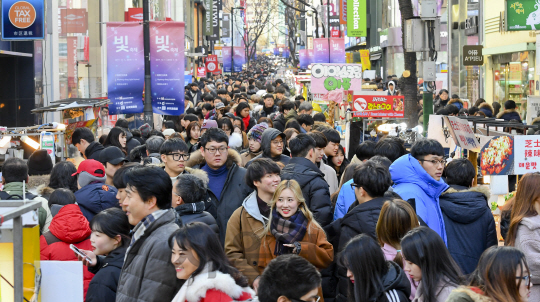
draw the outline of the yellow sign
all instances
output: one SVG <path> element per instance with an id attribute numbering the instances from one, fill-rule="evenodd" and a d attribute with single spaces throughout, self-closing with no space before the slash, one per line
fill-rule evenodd
<path id="1" fill-rule="evenodd" d="M 365 49 L 363 50 L 359 50 L 361 59 L 361 63 L 363 68 L 363 70 L 369 70 L 371 69 L 371 65 L 370 58 L 369 50 Z"/>

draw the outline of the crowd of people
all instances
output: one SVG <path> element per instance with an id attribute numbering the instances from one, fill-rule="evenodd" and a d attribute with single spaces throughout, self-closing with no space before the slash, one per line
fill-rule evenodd
<path id="1" fill-rule="evenodd" d="M 39 211 L 41 260 L 81 261 L 84 266 L 83 281 L 85 301 L 173 301 L 184 302 L 217 301 L 306 302 L 425 301 L 540 301 L 540 287 L 532 287 L 540 278 L 539 236 L 540 222 L 540 175 L 526 174 L 519 183 L 510 213 L 505 246 L 499 246 L 494 218 L 488 206 L 489 190 L 474 185 L 475 169 L 469 160 L 457 159 L 447 163 L 440 143 L 431 139 L 419 140 L 407 151 L 402 140 L 390 137 L 353 146 L 355 155 L 348 160 L 338 132 L 327 124 L 325 116 L 314 112 L 311 104 L 293 93 L 281 80 L 266 82 L 267 72 L 260 69 L 250 73 L 239 73 L 227 78 L 204 79 L 186 87 L 186 113 L 178 117 L 167 117 L 162 129 L 153 129 L 146 124 L 132 130 L 127 119 L 119 119 L 109 133 L 98 140 L 89 128 L 78 128 L 73 132 L 72 142 L 85 159 L 76 166 L 68 160 L 52 164 L 45 150 L 35 151 L 27 162 L 17 158 L 7 159 L 2 168 L 2 200 L 24 197 L 42 201 Z M 87 256 L 76 255 L 70 248 L 71 243 Z"/>

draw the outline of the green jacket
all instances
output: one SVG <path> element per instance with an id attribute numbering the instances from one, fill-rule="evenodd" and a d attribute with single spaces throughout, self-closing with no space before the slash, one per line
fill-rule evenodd
<path id="1" fill-rule="evenodd" d="M 42 202 L 42 206 L 37 210 L 38 217 L 38 221 L 40 228 L 40 234 L 46 233 L 52 220 L 52 216 L 48 206 L 48 200 L 40 196 L 36 196 L 33 200 Z M 23 196 L 23 182 L 13 182 L 5 184 L 3 191 L 11 195 L 16 195 Z M 27 186 L 25 189 L 26 193 L 29 193 Z"/>

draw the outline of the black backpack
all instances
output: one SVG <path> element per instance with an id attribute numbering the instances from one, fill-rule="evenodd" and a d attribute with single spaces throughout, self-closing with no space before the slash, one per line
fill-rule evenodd
<path id="1" fill-rule="evenodd" d="M 23 200 L 23 196 L 15 194 L 14 195 L 10 195 L 10 194 L 4 191 L 0 191 L 0 200 Z M 32 200 L 38 196 L 28 192 L 26 193 L 26 197 L 28 200 Z"/>

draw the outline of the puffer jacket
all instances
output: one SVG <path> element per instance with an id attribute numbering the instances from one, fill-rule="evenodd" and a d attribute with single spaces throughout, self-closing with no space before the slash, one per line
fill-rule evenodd
<path id="1" fill-rule="evenodd" d="M 90 282 L 85 302 L 114 302 L 116 298 L 116 293 L 121 270 L 123 265 L 125 254 L 127 247 L 119 247 L 111 252 L 110 254 L 105 257 L 97 257 L 97 262 L 95 266 L 87 268 L 90 272 L 95 274 L 95 278 Z"/>
<path id="2" fill-rule="evenodd" d="M 283 133 L 276 129 L 272 128 L 267 128 L 263 133 L 261 139 L 261 145 L 262 153 L 250 161 L 246 164 L 246 168 L 248 168 L 252 161 L 259 158 L 268 158 L 276 162 L 280 162 L 284 164 L 282 165 L 286 165 L 289 163 L 290 157 L 282 154 L 278 156 L 274 157 L 271 156 L 271 141 L 275 139 L 279 136 L 281 136 L 285 144 L 286 141 L 286 137 Z"/>
<path id="3" fill-rule="evenodd" d="M 241 206 L 244 199 L 253 191 L 245 182 L 246 169 L 239 166 L 241 163 L 241 158 L 238 152 L 228 148 L 228 155 L 226 163 L 228 170 L 227 178 L 220 195 L 221 197 L 219 201 L 211 190 L 208 189 L 209 197 L 213 206 L 216 210 L 216 219 L 220 232 L 220 240 L 224 245 L 225 239 L 225 234 L 228 220 L 229 220 L 233 212 Z M 186 167 L 199 168 L 205 165 L 206 163 L 199 150 L 193 153 L 192 153 L 190 158 L 186 163 Z"/>
<path id="4" fill-rule="evenodd" d="M 70 249 L 70 244 L 74 244 L 77 248 L 85 250 L 93 250 L 89 237 L 92 232 L 88 222 L 81 212 L 78 206 L 74 204 L 70 204 L 62 207 L 56 216 L 53 218 L 49 228 L 49 232 L 43 234 L 40 238 L 40 260 L 67 261 L 77 261 L 77 255 Z M 80 265 L 83 266 L 83 275 L 84 295 L 86 295 L 90 283 L 94 275 L 87 270 L 89 269 L 80 262 Z"/>
<path id="5" fill-rule="evenodd" d="M 75 195 L 77 202 L 84 216 L 90 221 L 98 213 L 106 209 L 113 207 L 119 207 L 118 199 L 116 199 L 117 192 L 117 188 L 98 182 L 89 184 L 83 187 L 76 192 Z"/>
<path id="6" fill-rule="evenodd" d="M 448 105 L 453 105 L 459 109 L 460 111 L 463 107 L 464 109 L 463 101 L 460 99 L 451 99 L 448 103 Z"/>
<path id="7" fill-rule="evenodd" d="M 94 141 L 88 146 L 84 152 L 85 154 L 86 159 L 93 159 L 99 161 L 100 154 L 101 152 L 104 148 L 105 147 L 98 142 Z"/>
<path id="8" fill-rule="evenodd" d="M 489 188 L 480 186 L 469 188 L 459 186 L 451 185 L 449 189 L 440 196 L 440 206 L 444 219 L 448 244 L 447 244 L 449 252 L 460 267 L 463 273 L 467 275 L 473 272 L 477 265 L 481 254 L 488 248 L 498 244 L 495 222 L 487 201 L 490 195 Z"/>
<path id="9" fill-rule="evenodd" d="M 529 272 L 531 276 L 531 284 L 540 284 L 540 218 L 539 214 L 531 217 L 526 217 L 522 219 L 518 226 L 515 242 L 515 247 L 521 250 L 525 254 L 529 268 Z M 540 301 L 540 286 L 531 286 L 529 301 Z"/>
<path id="10" fill-rule="evenodd" d="M 518 120 L 521 124 L 522 120 L 517 110 L 513 109 L 506 109 L 498 114 L 497 117 L 499 119 L 503 119 L 506 121 L 514 120 Z"/>
<path id="11" fill-rule="evenodd" d="M 49 184 L 50 180 L 50 175 L 34 175 L 28 177 L 28 181 L 27 185 L 28 191 L 32 193 L 32 194 L 39 195 L 39 188 Z"/>
<path id="12" fill-rule="evenodd" d="M 174 209 L 179 216 L 183 225 L 194 222 L 201 222 L 209 226 L 215 233 L 219 235 L 219 229 L 217 223 L 215 219 L 209 212 L 205 211 L 205 201 L 199 201 L 201 202 L 189 203 L 185 203 L 178 206 Z"/>
<path id="13" fill-rule="evenodd" d="M 339 192 L 335 207 L 333 219 L 336 220 L 343 217 L 347 213 L 350 206 L 355 202 L 356 198 L 354 191 L 350 185 L 355 181 L 352 179 L 343 184 Z"/>
<path id="14" fill-rule="evenodd" d="M 48 186 L 48 184 L 46 185 L 41 185 L 37 187 L 36 192 L 39 195 L 44 198 L 48 200 L 49 199 L 51 194 L 56 190 Z"/>
<path id="15" fill-rule="evenodd" d="M 481 289 L 474 287 L 470 287 L 460 286 L 452 291 L 448 298 L 445 302 L 491 302 L 493 301 L 490 297 L 485 296 Z"/>
<path id="16" fill-rule="evenodd" d="M 266 234 L 265 229 L 268 219 L 261 214 L 259 208 L 257 201 L 257 191 L 253 191 L 243 202 L 243 205 L 234 212 L 228 222 L 227 227 L 225 241 L 225 251 L 229 260 L 242 274 L 248 278 L 250 286 L 259 275 L 258 265 L 259 257 L 259 251 L 261 240 Z"/>
<path id="17" fill-rule="evenodd" d="M 116 302 L 168 301 L 171 301 L 183 282 L 176 278 L 176 271 L 171 261 L 171 250 L 168 245 L 168 240 L 171 234 L 176 231 L 178 227 L 175 222 L 175 214 L 173 208 L 169 210 L 149 225 L 146 229 L 143 236 L 134 242 L 126 254 L 124 262 L 118 283 Z"/>
<path id="18" fill-rule="evenodd" d="M 485 115 L 486 113 L 486 117 L 493 117 L 493 114 L 494 110 L 492 106 L 489 103 L 485 102 L 484 103 L 480 104 L 478 108 L 480 109 L 478 110 L 484 112 Z"/>
<path id="19" fill-rule="evenodd" d="M 275 113 L 279 112 L 279 107 L 276 105 L 275 105 L 270 109 L 272 110 L 264 110 L 267 108 L 263 105 L 259 111 L 258 109 L 255 113 L 254 111 L 253 117 L 258 121 L 261 117 L 268 117 Z"/>
<path id="20" fill-rule="evenodd" d="M 290 159 L 289 164 L 284 167 L 281 172 L 281 180 L 296 180 L 302 189 L 303 196 L 308 207 L 313 213 L 315 219 L 321 226 L 325 226 L 332 222 L 332 210 L 329 190 L 329 186 L 324 179 L 324 175 L 317 167 L 314 163 L 307 159 L 302 157 L 296 157 Z"/>
<path id="21" fill-rule="evenodd" d="M 408 302 L 410 293 L 410 284 L 403 270 L 395 263 L 391 261 L 387 261 L 389 269 L 382 279 L 383 286 L 384 290 L 384 296 L 388 299 L 385 301 L 394 302 Z"/>

